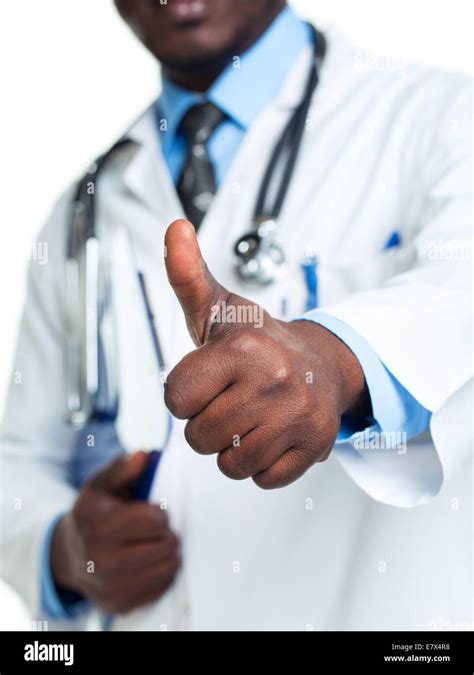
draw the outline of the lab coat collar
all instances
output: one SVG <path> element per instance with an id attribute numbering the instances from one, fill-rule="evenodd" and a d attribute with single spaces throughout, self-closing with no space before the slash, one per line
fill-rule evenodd
<path id="1" fill-rule="evenodd" d="M 158 136 L 156 130 L 156 124 L 154 104 L 152 103 L 131 127 L 126 135 L 131 140 L 138 146 L 131 158 L 123 176 L 124 183 L 127 188 L 157 214 L 169 213 L 170 209 L 177 213 L 177 217 L 182 214 L 182 208 L 169 172 L 163 157 Z"/>
<path id="2" fill-rule="evenodd" d="M 162 77 L 163 91 L 157 102 L 157 117 L 163 117 L 167 123 L 166 131 L 161 138 L 165 152 L 176 135 L 180 121 L 189 108 L 204 98 L 214 104 L 245 131 L 249 127 L 268 103 L 275 100 L 281 88 L 281 84 L 286 78 L 302 51 L 312 43 L 311 33 L 307 25 L 287 6 L 279 14 L 259 39 L 245 52 L 232 60 L 205 94 L 198 94 L 186 90 Z"/>
<path id="3" fill-rule="evenodd" d="M 209 90 L 209 100 L 222 109 L 244 129 L 248 128 L 268 104 L 278 99 L 282 86 L 282 82 L 286 81 L 302 53 L 312 46 L 311 33 L 308 26 L 287 6 L 276 18 L 263 35 L 252 47 L 242 54 L 239 60 L 230 64 Z"/>
<path id="4" fill-rule="evenodd" d="M 124 183 L 128 189 L 158 214 L 164 214 L 173 211 L 180 217 L 183 213 L 174 185 L 163 156 L 159 136 L 157 132 L 156 105 L 154 102 L 130 128 L 127 136 L 139 146 L 130 160 L 124 174 Z M 306 83 L 308 70 L 313 51 L 312 46 L 305 46 L 298 57 L 275 98 L 266 105 L 260 114 L 265 114 L 270 110 L 290 113 L 299 103 Z M 325 82 L 336 76 L 336 72 L 341 66 L 347 50 L 347 45 L 343 50 L 339 43 L 336 50 L 332 47 L 333 36 L 326 33 L 327 49 L 320 78 L 320 84 L 316 92 L 318 110 L 324 109 L 324 101 L 321 96 L 321 90 Z"/>

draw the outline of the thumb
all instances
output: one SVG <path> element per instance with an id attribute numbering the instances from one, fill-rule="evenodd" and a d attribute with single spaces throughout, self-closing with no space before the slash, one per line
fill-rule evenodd
<path id="1" fill-rule="evenodd" d="M 212 307 L 223 301 L 229 296 L 229 292 L 217 282 L 209 271 L 201 253 L 193 225 L 187 220 L 180 219 L 175 221 L 168 227 L 165 237 L 165 259 L 168 279 L 180 303 L 184 313 L 189 332 L 196 346 L 203 345 L 208 338 L 212 322 Z"/>
<path id="2" fill-rule="evenodd" d="M 102 469 L 95 474 L 89 482 L 90 487 L 117 496 L 127 496 L 129 487 L 138 479 L 145 469 L 148 461 L 148 454 L 142 450 L 132 454 L 123 454 L 109 463 Z"/>

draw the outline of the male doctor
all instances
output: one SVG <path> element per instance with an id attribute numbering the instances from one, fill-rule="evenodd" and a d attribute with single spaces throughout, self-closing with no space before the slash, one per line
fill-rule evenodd
<path id="1" fill-rule="evenodd" d="M 111 425 L 94 423 L 80 433 L 65 423 L 65 342 L 68 309 L 64 292 L 65 248 L 72 191 L 61 198 L 39 239 L 49 244 L 49 265 L 31 264 L 28 294 L 4 425 L 2 472 L 2 574 L 23 596 L 34 614 L 67 627 L 80 626 L 95 608 L 113 616 L 115 629 L 186 630 L 351 630 L 472 628 L 471 488 L 472 412 L 469 243 L 471 223 L 471 86 L 468 78 L 417 67 L 382 69 L 331 31 L 290 189 L 278 222 L 278 240 L 288 260 L 288 277 L 268 287 L 249 287 L 235 275 L 232 252 L 235 241 L 247 231 L 266 165 L 288 119 L 302 96 L 312 53 L 312 32 L 282 0 L 115 0 L 119 13 L 162 66 L 162 95 L 127 133 L 134 143 L 116 155 L 97 184 L 99 230 L 105 234 L 120 223 L 128 229 L 147 282 L 169 372 L 164 399 L 174 418 L 172 435 L 157 472 L 148 504 L 130 501 L 130 487 L 145 469 L 146 453 L 124 455 Z M 309 252 L 318 255 L 318 308 L 310 303 L 302 263 Z M 255 308 L 255 322 L 218 321 L 215 308 Z"/>

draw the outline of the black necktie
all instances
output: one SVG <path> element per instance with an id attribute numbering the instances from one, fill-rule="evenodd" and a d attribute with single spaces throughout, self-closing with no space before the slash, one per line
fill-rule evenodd
<path id="1" fill-rule="evenodd" d="M 213 168 L 209 156 L 207 144 L 209 139 L 216 128 L 224 120 L 225 114 L 211 103 L 203 103 L 192 106 L 187 112 L 181 121 L 180 128 L 185 137 L 187 145 L 187 156 L 177 184 L 177 190 L 187 217 L 194 225 L 198 229 L 209 207 L 216 190 L 216 183 Z"/>

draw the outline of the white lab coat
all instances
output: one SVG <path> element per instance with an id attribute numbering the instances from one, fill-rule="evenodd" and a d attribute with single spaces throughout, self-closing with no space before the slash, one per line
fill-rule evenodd
<path id="1" fill-rule="evenodd" d="M 306 294 L 300 264 L 305 253 L 316 251 L 320 260 L 320 297 L 323 310 L 348 323 L 366 339 L 398 380 L 432 413 L 431 432 L 410 443 L 405 455 L 392 450 L 361 451 L 349 445 L 336 449 L 328 461 L 309 470 L 304 477 L 283 490 L 262 491 L 250 481 L 234 482 L 220 474 L 214 458 L 196 455 L 185 443 L 182 423 L 177 421 L 153 489 L 153 499 L 167 499 L 171 521 L 183 540 L 183 568 L 176 583 L 161 601 L 115 621 L 116 629 L 225 629 L 355 630 L 471 628 L 472 622 L 471 506 L 472 398 L 469 243 L 471 227 L 471 82 L 465 77 L 414 66 L 395 72 L 365 69 L 358 53 L 335 33 L 329 33 L 327 57 L 309 118 L 302 151 L 280 221 L 279 239 L 290 262 L 290 276 L 284 283 L 261 290 L 248 290 L 235 278 L 231 263 L 233 242 L 247 230 L 260 181 L 274 143 L 301 94 L 310 52 L 303 53 L 274 101 L 265 108 L 249 130 L 199 232 L 201 250 L 218 281 L 261 304 L 277 317 L 286 303 L 286 319 L 301 315 Z M 64 242 L 70 193 L 60 201 L 39 239 L 49 243 L 49 264 L 32 263 L 28 296 L 4 427 L 2 556 L 4 577 L 24 596 L 33 613 L 38 613 L 39 547 L 51 518 L 71 505 L 76 493 L 67 481 L 77 439 L 64 422 L 64 341 L 66 311 L 64 293 Z M 140 147 L 123 151 L 105 172 L 98 189 L 100 228 L 106 234 L 122 223 L 130 229 L 141 269 L 145 272 L 169 369 L 192 348 L 180 309 L 166 281 L 162 252 L 165 227 L 183 214 L 160 151 L 150 111 L 131 130 Z M 401 233 L 402 247 L 381 252 L 393 229 Z"/>

